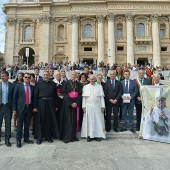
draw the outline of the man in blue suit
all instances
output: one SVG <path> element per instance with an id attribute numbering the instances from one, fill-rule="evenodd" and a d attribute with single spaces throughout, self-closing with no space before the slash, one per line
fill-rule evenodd
<path id="1" fill-rule="evenodd" d="M 135 98 L 137 94 L 138 90 L 137 91 L 137 86 L 135 82 L 135 81 L 130 79 L 130 72 L 129 70 L 125 70 L 124 73 L 124 77 L 125 79 L 121 81 L 123 91 L 122 100 L 123 98 L 122 107 L 122 129 L 121 127 L 120 132 L 126 131 L 128 126 L 130 130 L 133 133 L 135 133 L 134 124 L 134 119 L 133 115 L 135 100 Z M 129 99 L 130 101 L 129 103 L 125 103 L 124 98 L 125 100 L 125 94 L 129 94 L 130 95 Z M 129 126 L 128 123 L 128 119 L 129 121 Z"/>
<path id="2" fill-rule="evenodd" d="M 39 71 L 39 67 L 35 67 L 34 70 L 35 78 L 35 82 L 37 82 L 42 81 L 42 77 L 39 75 L 40 69 Z"/>
<path id="3" fill-rule="evenodd" d="M 25 73 L 24 76 L 24 81 L 22 84 L 18 84 L 15 86 L 13 98 L 13 113 L 16 114 L 17 114 L 17 134 L 16 138 L 17 142 L 16 146 L 19 148 L 21 148 L 21 141 L 22 137 L 23 125 L 24 123 L 24 142 L 27 143 L 33 143 L 33 141 L 29 140 L 29 128 L 31 116 L 33 108 L 32 106 L 33 102 L 33 87 L 34 86 L 30 85 L 30 75 L 29 73 Z"/>
<path id="4" fill-rule="evenodd" d="M 7 71 L 3 71 L 2 70 L 1 75 L 2 82 L 0 82 L 0 130 L 2 126 L 3 119 L 4 117 L 5 123 L 5 145 L 8 147 L 12 146 L 11 145 L 10 141 L 11 135 L 11 127 L 12 109 L 12 101 L 14 88 L 14 84 L 13 84 L 8 81 L 9 77 L 9 73 Z M 1 133 L 0 136 L 1 138 Z"/>

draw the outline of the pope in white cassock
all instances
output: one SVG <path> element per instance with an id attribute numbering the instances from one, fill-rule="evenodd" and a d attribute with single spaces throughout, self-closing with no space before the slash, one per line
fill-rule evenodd
<path id="1" fill-rule="evenodd" d="M 82 95 L 83 99 L 82 106 L 84 113 L 82 127 L 81 133 L 81 137 L 83 137 L 87 138 L 88 143 L 89 142 L 93 139 L 94 139 L 97 141 L 101 141 L 101 138 L 106 138 L 106 134 L 104 122 L 104 111 L 105 107 L 104 98 L 104 94 L 102 86 L 99 84 L 95 84 L 95 81 L 96 79 L 94 75 L 90 75 L 89 79 L 90 83 L 90 84 L 84 86 L 83 89 L 83 93 Z"/>
<path id="2" fill-rule="evenodd" d="M 167 93 L 163 93 L 163 89 L 162 88 L 158 89 L 155 95 L 156 99 L 156 106 L 152 107 L 148 113 L 146 113 L 146 115 L 144 119 L 144 120 L 143 139 L 147 139 L 170 143 L 170 110 L 166 107 L 166 103 Z"/>

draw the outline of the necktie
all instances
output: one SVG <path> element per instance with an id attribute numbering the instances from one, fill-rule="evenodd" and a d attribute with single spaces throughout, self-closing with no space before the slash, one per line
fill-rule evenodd
<path id="1" fill-rule="evenodd" d="M 112 80 L 112 84 L 113 90 L 115 87 L 115 82 L 116 81 Z"/>
<path id="2" fill-rule="evenodd" d="M 125 93 L 128 93 L 128 81 L 126 81 L 125 89 Z"/>
<path id="3" fill-rule="evenodd" d="M 3 92 L 2 99 L 2 103 L 5 104 L 7 103 L 7 83 L 4 83 L 3 86 Z"/>
<path id="4" fill-rule="evenodd" d="M 26 84 L 26 94 L 25 95 L 26 99 L 24 100 L 27 102 L 25 102 L 27 106 L 29 103 L 29 93 L 28 84 Z"/>
<path id="5" fill-rule="evenodd" d="M 143 85 L 143 79 L 139 79 L 141 80 L 141 84 Z"/>
<path id="6" fill-rule="evenodd" d="M 38 78 L 37 77 L 37 75 L 35 80 L 37 83 Z"/>

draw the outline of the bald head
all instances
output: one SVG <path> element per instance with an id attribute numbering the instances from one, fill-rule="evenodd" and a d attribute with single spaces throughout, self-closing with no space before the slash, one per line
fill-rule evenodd
<path id="1" fill-rule="evenodd" d="M 110 79 L 113 80 L 116 78 L 116 72 L 113 70 L 111 70 L 109 74 L 110 75 Z"/>
<path id="2" fill-rule="evenodd" d="M 56 71 L 54 75 L 57 80 L 60 80 L 61 78 L 61 73 L 58 71 Z"/>
<path id="3" fill-rule="evenodd" d="M 70 77 L 71 80 L 75 80 L 76 78 L 77 73 L 74 71 L 72 71 Z"/>
<path id="4" fill-rule="evenodd" d="M 138 73 L 139 78 L 142 78 L 140 79 L 144 78 L 144 70 L 139 70 Z"/>

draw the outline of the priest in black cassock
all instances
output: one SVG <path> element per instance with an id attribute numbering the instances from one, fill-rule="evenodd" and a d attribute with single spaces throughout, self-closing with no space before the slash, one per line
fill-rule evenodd
<path id="1" fill-rule="evenodd" d="M 56 118 L 56 109 L 58 109 L 57 99 L 56 86 L 54 82 L 50 80 L 50 75 L 48 71 L 44 71 L 43 76 L 43 81 L 37 82 L 36 86 L 35 86 L 34 105 L 34 110 L 32 111 L 36 112 L 35 115 L 35 134 L 34 136 L 37 140 L 37 144 L 41 144 L 42 139 L 44 139 L 44 138 L 50 143 L 54 142 L 53 141 L 52 138 L 59 138 L 59 131 L 58 124 Z"/>
<path id="2" fill-rule="evenodd" d="M 63 87 L 63 93 L 64 97 L 63 102 L 63 108 L 61 118 L 60 137 L 65 143 L 77 141 L 79 140 L 76 136 L 76 129 L 78 132 L 79 128 L 79 114 L 82 97 L 82 88 L 81 84 L 77 81 L 76 80 L 76 72 L 74 71 L 72 71 L 70 76 L 70 80 L 66 81 Z"/>

